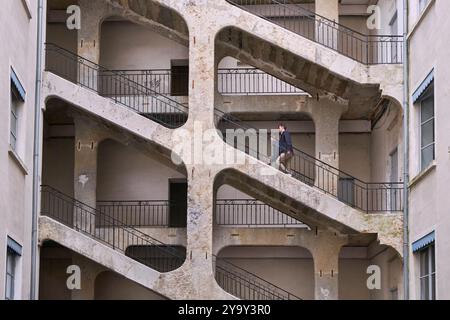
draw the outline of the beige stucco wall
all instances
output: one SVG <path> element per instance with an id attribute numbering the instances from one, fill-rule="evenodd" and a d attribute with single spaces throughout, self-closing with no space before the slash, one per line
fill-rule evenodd
<path id="1" fill-rule="evenodd" d="M 129 69 L 170 69 L 171 65 L 171 59 L 188 59 L 189 55 L 188 48 L 157 34 L 146 28 L 133 23 L 124 21 L 114 22 L 107 21 L 102 24 L 100 64 L 110 69 L 128 70 Z"/>
<path id="2" fill-rule="evenodd" d="M 449 30 L 450 22 L 446 14 L 450 9 L 450 1 L 430 1 L 430 7 L 421 15 L 417 12 L 416 1 L 410 0 L 412 10 L 410 18 L 411 22 L 410 39 L 410 97 L 430 71 L 434 68 L 435 80 L 435 116 L 436 158 L 435 167 L 433 167 L 419 179 L 420 144 L 419 135 L 419 110 L 417 105 L 410 104 L 410 135 L 411 139 L 410 150 L 410 157 L 411 161 L 410 174 L 414 182 L 411 187 L 410 206 L 410 243 L 415 241 L 434 230 L 436 234 L 436 271 L 437 299 L 450 299 L 450 267 L 448 261 L 448 253 L 450 249 L 450 237 L 449 233 L 450 219 L 449 213 L 450 201 L 448 195 L 448 187 L 450 180 L 450 156 L 449 152 L 450 140 L 450 115 L 448 111 L 448 100 L 450 93 L 449 83 L 450 79 L 448 60 L 450 53 L 450 47 L 447 41 L 442 41 L 442 33 L 435 30 Z M 420 299 L 420 288 L 418 280 L 419 272 L 417 263 L 418 255 L 411 255 L 410 265 L 411 298 Z"/>
<path id="3" fill-rule="evenodd" d="M 106 140 L 101 143 L 99 148 L 98 165 L 97 199 L 105 201 L 118 200 L 169 200 L 169 179 L 184 179 L 185 177 L 178 172 L 166 166 L 133 148 L 125 146 L 112 140 Z"/>
<path id="4" fill-rule="evenodd" d="M 11 237 L 23 247 L 23 257 L 17 262 L 16 299 L 28 299 L 30 291 L 31 220 L 32 196 L 34 113 L 35 105 L 36 46 L 37 40 L 37 0 L 28 0 L 31 17 L 29 17 L 23 2 L 14 0 L 2 1 L 0 13 L 1 26 L 0 31 L 0 87 L 0 100 L 2 104 L 0 111 L 0 181 L 3 181 L 0 185 L 0 299 L 5 298 L 5 269 L 7 241 L 7 236 Z M 18 108 L 19 118 L 17 156 L 13 156 L 9 151 L 10 147 L 10 103 L 11 99 L 10 82 L 11 67 L 14 69 L 26 92 L 25 102 Z"/>
<path id="5" fill-rule="evenodd" d="M 73 196 L 74 188 L 74 172 L 75 140 L 72 138 L 65 138 L 63 139 L 45 139 L 43 146 L 43 160 L 42 181 L 43 185 L 48 185 L 70 196 Z"/>

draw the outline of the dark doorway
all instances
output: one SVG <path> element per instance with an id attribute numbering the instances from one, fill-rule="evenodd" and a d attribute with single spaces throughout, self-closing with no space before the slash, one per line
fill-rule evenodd
<path id="1" fill-rule="evenodd" d="M 187 225 L 187 194 L 188 186 L 186 180 L 181 180 L 173 179 L 169 181 L 169 192 L 170 208 L 169 223 L 169 227 L 176 228 L 185 228 Z"/>
<path id="2" fill-rule="evenodd" d="M 171 96 L 188 96 L 189 86 L 189 60 L 171 60 Z"/>

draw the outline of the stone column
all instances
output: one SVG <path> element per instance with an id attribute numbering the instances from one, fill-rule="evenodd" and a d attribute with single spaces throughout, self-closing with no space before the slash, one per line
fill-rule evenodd
<path id="1" fill-rule="evenodd" d="M 316 170 L 315 185 L 320 188 L 334 195 L 337 195 L 339 172 L 335 169 L 339 169 L 339 126 L 342 113 L 348 107 L 344 104 L 340 104 L 325 98 L 315 103 L 311 111 L 315 126 L 315 146 L 316 158 L 320 160 L 316 165 Z"/>
<path id="2" fill-rule="evenodd" d="M 319 233 L 309 249 L 313 255 L 314 263 L 315 291 L 315 300 L 339 300 L 338 289 L 339 257 L 342 246 L 347 242 L 346 238 L 334 235 L 334 234 L 326 232 L 327 233 Z"/>
<path id="3" fill-rule="evenodd" d="M 96 124 L 91 122 L 87 119 L 82 117 L 75 117 L 75 150 L 74 173 L 74 198 L 84 204 L 92 208 L 96 208 L 97 163 L 99 136 L 95 132 Z M 89 214 L 94 212 L 88 208 L 84 209 L 77 207 L 74 210 L 74 226 L 90 233 L 95 231 L 95 215 Z"/>
<path id="4" fill-rule="evenodd" d="M 95 65 L 98 65 L 100 61 L 100 43 L 101 37 L 100 33 L 102 20 L 109 14 L 109 9 L 108 4 L 104 1 L 79 0 L 79 4 L 81 11 L 81 28 L 78 32 L 77 50 L 77 54 L 83 58 L 92 62 L 84 61 L 84 63 L 79 65 L 77 69 L 79 74 L 78 77 L 80 84 L 88 87 L 94 90 L 98 90 L 98 71 Z"/>
<path id="5" fill-rule="evenodd" d="M 72 300 L 95 300 L 95 281 L 97 277 L 101 272 L 106 271 L 104 267 L 92 262 L 85 258 L 79 255 L 74 253 L 72 260 L 72 264 L 78 266 L 81 272 L 80 277 L 81 275 L 80 282 L 81 286 L 80 290 L 71 290 Z"/>
<path id="6" fill-rule="evenodd" d="M 192 140 L 192 153 L 190 157 L 182 157 L 186 166 L 188 182 L 188 207 L 187 230 L 187 266 L 190 270 L 190 280 L 194 297 L 201 299 L 223 298 L 216 282 L 214 278 L 213 259 L 213 237 L 214 177 L 219 169 L 213 164 L 207 162 L 204 151 L 210 146 L 210 142 L 203 140 L 203 135 L 206 130 L 215 130 L 214 117 L 215 95 L 214 81 L 215 77 L 215 30 L 204 30 L 204 22 L 206 11 L 202 11 L 197 15 L 192 16 L 190 35 L 190 72 L 189 83 L 190 87 L 189 104 L 189 118 L 185 127 L 190 133 Z"/>
<path id="7" fill-rule="evenodd" d="M 337 50 L 338 38 L 338 25 L 334 24 L 339 22 L 339 0 L 315 0 L 315 13 L 320 16 L 332 21 L 335 23 L 323 19 L 318 18 L 316 25 L 316 41 L 320 42 L 320 43 Z"/>

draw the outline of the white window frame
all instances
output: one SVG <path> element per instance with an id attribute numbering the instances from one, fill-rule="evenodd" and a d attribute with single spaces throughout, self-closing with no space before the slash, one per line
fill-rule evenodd
<path id="1" fill-rule="evenodd" d="M 419 276 L 420 300 L 436 300 L 436 270 L 435 247 L 435 243 L 432 243 L 418 252 L 419 256 Z M 422 259 L 424 254 L 428 253 L 428 259 L 426 262 L 428 266 L 428 273 L 422 275 Z M 423 293 L 424 288 L 422 286 L 422 280 L 427 278 L 428 286 L 428 296 L 424 298 L 424 291 Z M 434 270 L 432 269 L 434 265 Z"/>
<path id="2" fill-rule="evenodd" d="M 427 90 L 431 90 L 418 100 L 419 122 L 419 164 L 420 168 L 419 172 L 423 172 L 431 164 L 436 160 L 436 121 L 435 123 L 436 117 L 436 104 L 435 97 L 434 83 L 433 82 L 432 87 Z M 433 121 L 433 142 L 425 146 L 422 146 L 422 130 L 423 126 Z M 433 99 L 433 117 L 424 121 L 422 119 L 422 112 L 423 102 L 432 97 Z M 424 165 L 422 152 L 427 148 L 433 146 L 433 157 L 432 161 L 425 166 Z"/>
<path id="3" fill-rule="evenodd" d="M 17 152 L 18 148 L 18 143 L 19 135 L 20 127 L 19 129 L 20 121 L 19 108 L 18 104 L 20 103 L 20 99 L 17 96 L 13 87 L 11 87 L 10 90 L 10 143 L 11 149 Z M 13 99 L 17 99 L 17 104 L 14 103 Z M 13 127 L 13 123 L 14 121 L 14 125 Z"/>

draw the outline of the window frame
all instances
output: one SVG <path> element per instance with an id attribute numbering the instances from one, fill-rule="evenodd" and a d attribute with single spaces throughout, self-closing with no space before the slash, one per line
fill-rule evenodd
<path id="1" fill-rule="evenodd" d="M 9 247 L 7 247 L 6 265 L 5 276 L 5 300 L 15 300 L 15 292 L 17 269 L 17 263 L 18 257 L 19 257 L 17 253 Z M 12 270 L 8 270 L 10 265 L 12 266 Z M 9 291 L 9 295 L 8 297 L 8 293 Z M 8 281 L 9 278 L 9 282 Z M 9 283 L 9 287 L 8 286 Z"/>

